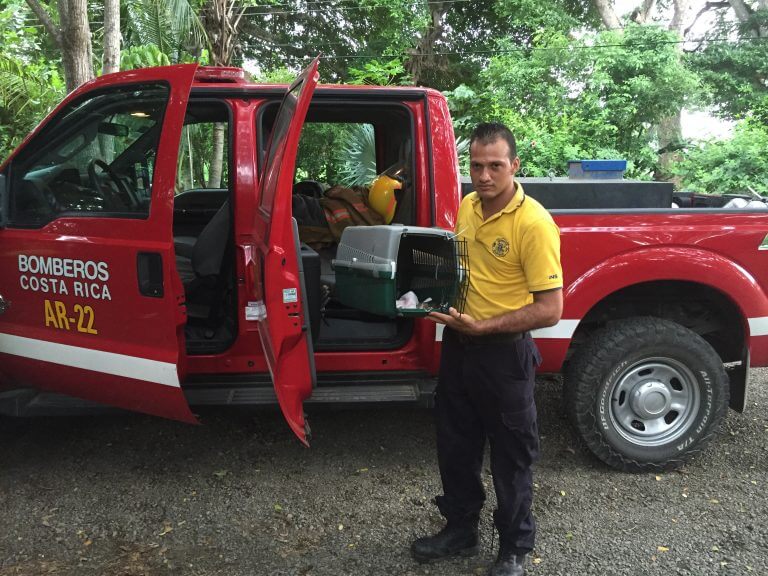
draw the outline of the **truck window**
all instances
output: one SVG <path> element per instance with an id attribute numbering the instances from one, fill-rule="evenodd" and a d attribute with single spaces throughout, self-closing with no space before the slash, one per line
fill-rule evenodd
<path id="1" fill-rule="evenodd" d="M 208 121 L 187 124 L 183 127 L 180 145 L 179 162 L 177 173 L 176 195 L 194 190 L 211 189 L 226 189 L 228 180 L 228 146 L 229 138 L 227 122 L 218 122 Z"/>
<path id="2" fill-rule="evenodd" d="M 297 154 L 295 182 L 312 181 L 326 184 L 335 183 L 348 186 L 358 185 L 363 186 L 370 184 L 377 175 L 374 125 L 368 123 L 348 123 L 306 123 L 303 128 Z"/>
<path id="3" fill-rule="evenodd" d="M 10 170 L 10 224 L 22 227 L 42 226 L 59 216 L 96 215 L 103 217 L 147 218 L 149 212 L 152 180 L 163 116 L 168 96 L 168 88 L 160 85 L 124 87 L 89 95 L 70 104 L 39 133 L 12 162 Z"/>
<path id="4" fill-rule="evenodd" d="M 367 191 L 378 175 L 396 169 L 403 186 L 397 192 L 397 201 L 393 222 L 411 225 L 415 222 L 415 195 L 414 184 L 415 166 L 413 156 L 413 123 L 410 111 L 406 107 L 396 103 L 367 103 L 313 102 L 310 106 L 300 137 L 294 177 L 293 202 L 294 214 L 302 231 L 302 226 L 323 227 L 322 215 L 315 204 L 324 204 L 329 190 L 333 196 L 339 196 L 338 188 L 354 188 L 362 203 L 367 201 Z M 259 116 L 259 127 L 261 158 L 272 131 L 278 106 L 269 103 Z M 364 224 L 362 220 L 353 218 L 355 224 Z M 331 232 L 340 232 L 337 226 Z M 331 210 L 330 206 L 324 205 L 324 209 Z"/>

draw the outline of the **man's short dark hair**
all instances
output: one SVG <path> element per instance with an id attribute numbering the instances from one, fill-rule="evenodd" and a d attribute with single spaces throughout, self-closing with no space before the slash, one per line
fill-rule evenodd
<path id="1" fill-rule="evenodd" d="M 510 129 L 501 123 L 492 122 L 490 123 L 481 123 L 476 126 L 470 137 L 470 147 L 476 140 L 484 145 L 491 144 L 499 139 L 505 140 L 509 146 L 510 154 L 510 160 L 514 160 L 517 156 L 516 147 L 516 141 L 514 136 Z"/>

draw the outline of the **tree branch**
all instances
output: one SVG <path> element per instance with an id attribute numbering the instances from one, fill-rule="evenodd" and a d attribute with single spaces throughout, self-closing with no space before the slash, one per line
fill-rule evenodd
<path id="1" fill-rule="evenodd" d="M 610 0 L 593 0 L 594 5 L 598 12 L 605 27 L 609 29 L 619 29 L 623 28 L 615 12 Z"/>
<path id="2" fill-rule="evenodd" d="M 674 10 L 672 19 L 669 25 L 669 30 L 675 31 L 680 35 L 682 32 L 682 28 L 683 20 L 688 9 L 689 4 L 689 0 L 673 0 Z"/>
<path id="3" fill-rule="evenodd" d="M 645 24 L 648 19 L 651 10 L 652 10 L 656 0 L 644 0 L 641 6 L 637 7 L 632 13 L 630 17 L 632 21 L 638 24 Z"/>
<path id="4" fill-rule="evenodd" d="M 61 30 L 57 27 L 48 13 L 38 0 L 25 0 L 31 9 L 42 23 L 53 39 L 56 45 L 60 48 L 63 46 Z"/>
<path id="5" fill-rule="evenodd" d="M 741 24 L 746 24 L 751 18 L 755 12 L 752 7 L 743 0 L 729 0 L 730 5 L 732 6 L 738 19 Z M 768 35 L 768 30 L 754 23 L 753 23 L 752 27 L 754 30 L 757 37 L 763 37 Z"/>
<path id="6" fill-rule="evenodd" d="M 706 2 L 696 15 L 690 25 L 685 29 L 683 33 L 683 37 L 687 37 L 689 33 L 692 29 L 700 17 L 707 12 L 711 10 L 728 8 L 730 7 L 730 3 L 726 1 L 709 1 L 711 2 Z"/>
<path id="7" fill-rule="evenodd" d="M 752 16 L 753 12 L 750 6 L 748 6 L 744 0 L 729 0 L 729 4 L 734 8 L 734 12 L 738 19 L 742 24 L 747 22 L 747 20 Z"/>

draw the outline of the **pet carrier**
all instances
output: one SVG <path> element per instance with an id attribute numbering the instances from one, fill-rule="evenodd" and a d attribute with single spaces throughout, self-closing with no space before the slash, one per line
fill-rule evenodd
<path id="1" fill-rule="evenodd" d="M 467 266 L 466 243 L 455 238 L 453 233 L 442 229 L 396 225 L 352 226 L 344 229 L 335 258 L 332 262 L 336 277 L 334 297 L 346 306 L 388 317 L 403 316 L 423 316 L 434 310 L 445 310 L 451 306 L 463 311 L 469 270 Z"/>

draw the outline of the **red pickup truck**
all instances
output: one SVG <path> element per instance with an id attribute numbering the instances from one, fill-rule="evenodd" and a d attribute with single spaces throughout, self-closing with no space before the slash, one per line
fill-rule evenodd
<path id="1" fill-rule="evenodd" d="M 440 92 L 419 88 L 319 86 L 316 61 L 290 87 L 250 84 L 241 70 L 184 65 L 132 71 L 101 77 L 72 92 L 0 167 L 0 414 L 22 416 L 108 405 L 195 423 L 191 406 L 279 404 L 291 429 L 305 443 L 309 430 L 304 409 L 318 403 L 431 402 L 440 350 L 441 328 L 421 317 L 372 314 L 346 305 L 334 296 L 333 245 L 314 250 L 300 241 L 292 211 L 296 194 L 314 195 L 343 178 L 333 158 L 350 159 L 352 133 L 367 135 L 376 172 L 396 163 L 406 168 L 393 222 L 404 227 L 452 229 L 462 189 L 449 107 Z M 659 207 L 571 209 L 548 206 L 561 230 L 565 301 L 563 318 L 556 326 L 533 333 L 544 358 L 541 373 L 564 373 L 565 406 L 586 446 L 608 464 L 626 470 L 669 469 L 703 448 L 729 409 L 744 410 L 750 366 L 768 366 L 768 236 L 768 213 L 700 208 L 674 209 Z"/>

